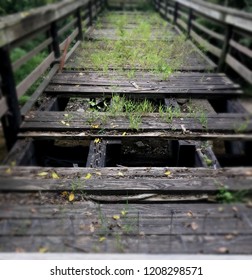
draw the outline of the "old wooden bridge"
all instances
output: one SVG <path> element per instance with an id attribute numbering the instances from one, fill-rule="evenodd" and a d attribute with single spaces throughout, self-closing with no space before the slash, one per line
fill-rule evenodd
<path id="1" fill-rule="evenodd" d="M 169 0 L 143 1 L 67 0 L 56 4 L 0 19 L 0 71 L 1 77 L 0 112 L 8 153 L 0 168 L 0 252 L 55 252 L 165 254 L 252 254 L 252 204 L 251 200 L 252 180 L 252 130 L 251 107 L 242 97 L 244 87 L 248 89 L 252 82 L 251 58 L 252 14 L 214 5 L 198 0 Z M 17 82 L 17 72 L 39 55 L 43 58 L 31 72 Z M 13 51 L 36 40 L 37 45 L 18 58 L 13 60 Z M 18 101 L 36 83 L 37 87 L 29 100 L 20 108 Z M 150 3 L 156 10 L 144 9 Z"/>

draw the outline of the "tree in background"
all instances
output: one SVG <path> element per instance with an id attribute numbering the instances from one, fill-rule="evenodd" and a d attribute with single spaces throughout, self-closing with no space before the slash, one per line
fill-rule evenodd
<path id="1" fill-rule="evenodd" d="M 0 16 L 11 14 L 29 9 L 37 7 L 44 5 L 49 4 L 60 1 L 61 0 L 0 0 Z"/>

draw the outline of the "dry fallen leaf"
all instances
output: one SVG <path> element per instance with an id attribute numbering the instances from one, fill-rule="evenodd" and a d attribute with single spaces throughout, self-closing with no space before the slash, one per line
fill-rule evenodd
<path id="1" fill-rule="evenodd" d="M 222 253 L 229 253 L 229 249 L 225 247 L 221 247 L 219 248 L 218 248 L 217 252 Z"/>
<path id="2" fill-rule="evenodd" d="M 100 237 L 99 240 L 99 242 L 102 242 L 106 240 L 106 237 Z"/>
<path id="3" fill-rule="evenodd" d="M 167 176 L 170 176 L 171 175 L 171 171 L 167 170 L 164 174 Z"/>
<path id="4" fill-rule="evenodd" d="M 93 233 L 95 230 L 94 225 L 92 223 L 89 227 L 90 232 Z"/>
<path id="5" fill-rule="evenodd" d="M 87 175 L 83 178 L 87 180 L 91 179 L 92 175 L 93 174 L 90 173 L 86 174 Z"/>
<path id="6" fill-rule="evenodd" d="M 48 175 L 48 172 L 40 172 L 42 173 L 38 173 L 37 175 L 43 177 Z"/>
<path id="7" fill-rule="evenodd" d="M 72 202 L 75 198 L 75 197 L 74 193 L 70 193 L 69 197 L 68 198 L 69 202 Z"/>
<path id="8" fill-rule="evenodd" d="M 37 214 L 37 210 L 35 208 L 31 208 L 30 211 L 30 212 L 35 214 L 36 212 Z"/>
<path id="9" fill-rule="evenodd" d="M 101 176 L 102 176 L 102 173 L 100 172 L 95 172 L 96 175 Z"/>
<path id="10" fill-rule="evenodd" d="M 16 253 L 24 253 L 25 251 L 23 248 L 19 247 L 18 246 L 15 250 Z"/>
<path id="11" fill-rule="evenodd" d="M 225 238 L 226 240 L 230 240 L 234 239 L 234 235 L 230 234 L 226 235 Z"/>
<path id="12" fill-rule="evenodd" d="M 120 219 L 120 215 L 114 215 L 113 218 L 115 220 L 119 220 Z"/>
<path id="13" fill-rule="evenodd" d="M 100 138 L 96 138 L 94 141 L 95 144 L 101 143 L 101 139 Z"/>
<path id="14" fill-rule="evenodd" d="M 238 208 L 234 206 L 233 205 L 232 210 L 237 213 L 238 212 L 239 212 Z"/>
<path id="15" fill-rule="evenodd" d="M 117 175 L 123 177 L 125 175 L 123 173 L 119 171 Z"/>
<path id="16" fill-rule="evenodd" d="M 67 117 L 65 118 L 69 117 L 69 114 L 64 114 L 64 117 Z"/>
<path id="17" fill-rule="evenodd" d="M 192 230 L 196 231 L 198 228 L 199 227 L 197 223 L 196 222 L 192 222 L 190 226 L 191 226 Z"/>
<path id="18" fill-rule="evenodd" d="M 12 173 L 12 169 L 10 168 L 9 168 L 5 170 L 5 173 L 10 175 Z"/>
<path id="19" fill-rule="evenodd" d="M 62 120 L 61 123 L 64 125 L 66 125 L 66 122 Z"/>
<path id="20" fill-rule="evenodd" d="M 194 216 L 191 210 L 187 212 L 187 216 L 189 217 L 193 217 Z"/>
<path id="21" fill-rule="evenodd" d="M 94 124 L 90 126 L 95 129 L 99 128 L 99 125 L 98 124 Z"/>
<path id="22" fill-rule="evenodd" d="M 55 179 L 59 179 L 59 177 L 57 173 L 56 172 L 52 172 L 51 175 L 52 178 Z"/>
<path id="23" fill-rule="evenodd" d="M 46 253 L 48 250 L 48 248 L 44 247 L 40 247 L 39 249 L 39 253 Z"/>
<path id="24" fill-rule="evenodd" d="M 127 134 L 127 132 L 123 132 L 122 135 L 122 136 L 126 136 Z"/>
<path id="25" fill-rule="evenodd" d="M 60 194 L 64 197 L 67 197 L 68 196 L 68 192 L 66 191 L 64 191 Z"/>
<path id="26" fill-rule="evenodd" d="M 128 212 L 124 210 L 122 210 L 121 213 L 122 216 L 126 216 Z"/>

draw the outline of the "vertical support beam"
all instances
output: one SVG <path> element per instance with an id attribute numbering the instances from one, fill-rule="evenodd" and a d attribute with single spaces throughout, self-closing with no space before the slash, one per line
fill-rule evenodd
<path id="1" fill-rule="evenodd" d="M 52 22 L 51 27 L 51 34 L 53 42 L 52 41 L 52 46 L 55 56 L 56 59 L 60 57 L 60 48 L 59 44 L 58 31 L 57 24 L 56 22 Z"/>
<path id="2" fill-rule="evenodd" d="M 104 8 L 107 9 L 109 8 L 108 1 L 109 0 L 105 0 L 103 1 L 104 3 Z"/>
<path id="3" fill-rule="evenodd" d="M 175 2 L 174 11 L 174 15 L 172 16 L 174 16 L 173 20 L 173 24 L 176 25 L 177 21 L 178 14 L 179 4 L 178 2 Z"/>
<path id="4" fill-rule="evenodd" d="M 92 0 L 90 0 L 88 4 L 89 18 L 89 26 L 92 26 L 93 22 L 92 7 Z"/>
<path id="5" fill-rule="evenodd" d="M 193 11 L 190 7 L 189 12 L 188 18 L 187 33 L 187 37 L 190 38 L 190 36 L 192 25 L 193 15 Z"/>
<path id="6" fill-rule="evenodd" d="M 167 14 L 168 16 L 168 9 L 169 5 L 168 4 L 168 0 L 166 0 L 165 11 L 165 15 L 166 19 L 168 19 Z"/>
<path id="7" fill-rule="evenodd" d="M 21 116 L 18 101 L 16 89 L 14 76 L 11 63 L 9 50 L 5 47 L 6 48 L 0 48 L 0 59 L 1 63 L 0 68 L 0 74 L 2 78 L 2 92 L 6 99 L 8 107 L 8 113 L 2 117 L 2 122 L 4 134 L 5 136 L 7 149 L 10 150 L 16 141 L 18 132 L 21 122 Z"/>
<path id="8" fill-rule="evenodd" d="M 82 41 L 83 40 L 83 36 L 82 21 L 81 12 L 81 8 L 78 8 L 76 13 L 77 21 L 77 26 L 79 31 L 78 35 L 77 39 L 78 37 L 78 40 Z"/>
<path id="9" fill-rule="evenodd" d="M 233 30 L 231 25 L 227 25 L 226 28 L 225 37 L 223 46 L 220 58 L 219 59 L 218 67 L 217 71 L 220 72 L 222 72 L 224 70 L 225 66 L 225 62 L 226 58 L 229 48 L 229 40 L 231 39 Z"/>

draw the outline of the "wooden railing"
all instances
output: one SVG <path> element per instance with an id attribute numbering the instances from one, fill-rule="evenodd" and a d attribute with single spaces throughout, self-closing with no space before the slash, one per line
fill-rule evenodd
<path id="1" fill-rule="evenodd" d="M 62 63 L 62 58 L 63 50 L 65 49 L 64 55 L 65 55 L 67 46 L 70 45 L 71 49 L 68 53 L 68 57 L 78 45 L 83 38 L 85 32 L 99 12 L 106 6 L 107 0 L 66 0 L 59 3 L 5 17 L 0 19 L 0 80 L 1 84 L 0 91 L 0 117 L 2 121 L 7 147 L 10 149 L 15 142 L 21 121 L 22 117 L 22 112 L 25 113 L 32 105 L 33 100 L 24 106 L 21 111 L 17 100 L 26 93 L 42 75 L 47 74 L 47 76 L 43 83 L 37 88 L 34 94 L 38 97 L 47 85 L 50 78 L 58 71 L 60 62 Z M 17 73 L 28 63 L 40 54 L 42 58 L 32 70 L 19 81 L 17 83 Z M 11 58 L 16 49 L 25 46 L 31 42 L 37 42 L 35 46 L 27 51 L 24 55 L 15 60 Z"/>
<path id="2" fill-rule="evenodd" d="M 216 5 L 200 0 L 154 0 L 155 7 L 159 11 L 161 15 L 168 19 L 181 29 L 191 38 L 196 42 L 207 52 L 211 55 L 218 65 L 218 71 L 224 71 L 227 66 L 231 67 L 236 72 L 245 80 L 252 85 L 252 14 Z"/>

